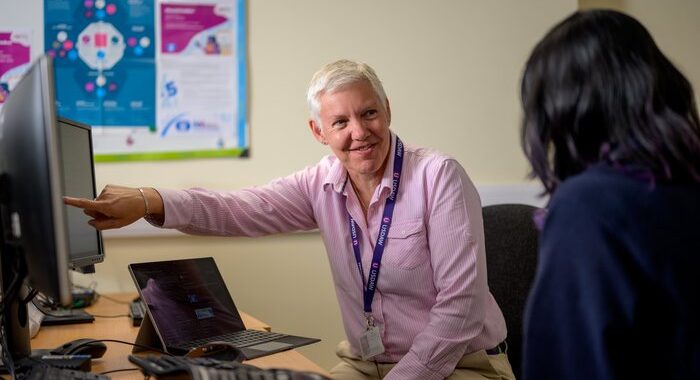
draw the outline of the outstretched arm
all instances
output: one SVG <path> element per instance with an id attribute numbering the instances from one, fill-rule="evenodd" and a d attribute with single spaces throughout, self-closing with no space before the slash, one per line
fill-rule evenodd
<path id="1" fill-rule="evenodd" d="M 93 218 L 88 223 L 99 230 L 120 228 L 129 225 L 148 214 L 149 218 L 156 220 L 163 220 L 164 214 L 163 200 L 157 191 L 152 188 L 135 188 L 113 185 L 107 185 L 95 200 L 81 198 L 63 197 L 65 204 L 83 209 L 86 214 Z"/>

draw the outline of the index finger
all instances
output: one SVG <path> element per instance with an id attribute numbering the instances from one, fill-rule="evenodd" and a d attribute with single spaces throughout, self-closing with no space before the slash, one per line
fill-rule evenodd
<path id="1" fill-rule="evenodd" d="M 64 196 L 63 199 L 64 204 L 88 210 L 100 211 L 101 207 L 99 202 L 93 200 L 82 198 L 77 198 Z"/>

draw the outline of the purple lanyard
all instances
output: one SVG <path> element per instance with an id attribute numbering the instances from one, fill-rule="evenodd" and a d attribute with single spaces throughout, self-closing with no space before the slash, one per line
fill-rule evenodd
<path id="1" fill-rule="evenodd" d="M 396 142 L 392 189 L 390 194 L 386 201 L 377 241 L 375 245 L 371 266 L 368 277 L 367 284 L 365 283 L 359 243 L 357 236 L 356 222 L 348 212 L 352 245 L 358 268 L 363 283 L 364 305 L 364 310 L 366 314 L 370 315 L 372 311 L 371 306 L 376 287 L 377 281 L 379 276 L 380 264 L 385 247 L 386 239 L 390 227 L 399 186 L 402 168 L 403 154 L 403 144 L 397 135 Z"/>

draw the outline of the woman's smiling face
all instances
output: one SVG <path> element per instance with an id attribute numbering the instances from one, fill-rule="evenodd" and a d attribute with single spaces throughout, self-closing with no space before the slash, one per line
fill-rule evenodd
<path id="1" fill-rule="evenodd" d="M 324 93 L 319 96 L 319 115 L 320 127 L 313 119 L 309 122 L 315 137 L 323 143 L 328 145 L 353 178 L 357 176 L 381 178 L 391 143 L 389 127 L 390 123 L 390 111 L 388 103 L 383 104 L 369 82 L 363 80 L 343 87 L 330 93 Z"/>

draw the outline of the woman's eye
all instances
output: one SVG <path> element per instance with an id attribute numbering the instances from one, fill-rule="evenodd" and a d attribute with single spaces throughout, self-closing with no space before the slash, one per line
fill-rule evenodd
<path id="1" fill-rule="evenodd" d="M 347 120 L 339 120 L 332 123 L 332 127 L 336 129 L 344 128 L 347 124 Z"/>
<path id="2" fill-rule="evenodd" d="M 378 113 L 377 110 L 372 109 L 367 111 L 366 111 L 364 115 L 368 118 L 372 118 L 376 117 Z"/>

